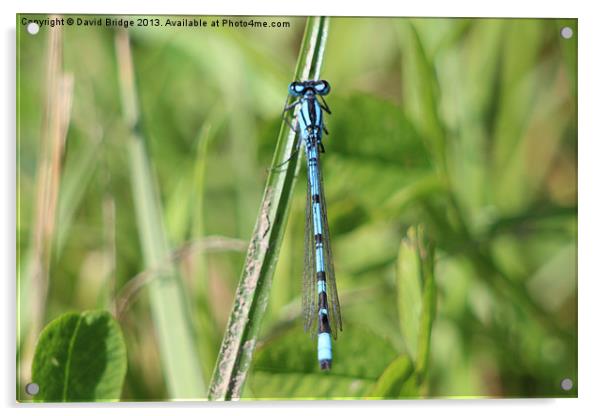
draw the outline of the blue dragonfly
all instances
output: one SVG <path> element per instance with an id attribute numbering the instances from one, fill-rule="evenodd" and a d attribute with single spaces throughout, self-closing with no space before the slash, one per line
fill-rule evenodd
<path id="1" fill-rule="evenodd" d="M 336 339 L 337 332 L 342 330 L 342 323 L 331 250 L 326 203 L 324 196 L 320 155 L 325 152 L 322 140 L 322 133 L 328 133 L 323 120 L 323 112 L 330 114 L 331 112 L 323 97 L 330 92 L 330 84 L 325 80 L 294 81 L 288 87 L 289 95 L 295 98 L 294 102 L 284 108 L 285 119 L 291 128 L 296 130 L 286 116 L 286 112 L 299 107 L 296 119 L 301 138 L 299 145 L 304 144 L 307 164 L 307 183 L 305 242 L 305 262 L 303 284 L 303 311 L 306 331 L 315 332 L 317 323 L 318 362 L 322 370 L 330 370 L 332 363 L 332 347 L 331 336 Z"/>

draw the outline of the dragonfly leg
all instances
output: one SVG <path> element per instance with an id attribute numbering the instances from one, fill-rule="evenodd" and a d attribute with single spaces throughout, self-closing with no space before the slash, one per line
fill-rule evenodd
<path id="1" fill-rule="evenodd" d="M 295 127 L 291 124 L 290 120 L 286 117 L 286 112 L 289 111 L 299 104 L 301 103 L 301 99 L 299 99 L 288 105 L 285 105 L 282 112 L 282 117 L 287 124 L 290 128 L 292 130 L 296 132 L 296 131 Z"/>
<path id="2" fill-rule="evenodd" d="M 301 99 L 299 99 L 290 104 L 285 106 L 283 110 L 283 112 L 289 111 L 289 110 L 293 108 L 297 105 L 301 103 Z"/>
<path id="3" fill-rule="evenodd" d="M 319 103 L 321 108 L 326 112 L 329 114 L 331 114 L 331 111 L 325 100 L 323 96 L 317 96 L 320 97 L 322 102 L 320 103 Z"/>
<path id="4" fill-rule="evenodd" d="M 288 118 L 286 118 L 286 114 L 283 113 L 283 119 L 287 125 L 288 125 L 291 130 L 296 132 L 296 130 L 294 126 L 293 126 Z"/>
<path id="5" fill-rule="evenodd" d="M 298 148 L 294 150 L 290 157 L 283 162 L 271 168 L 272 171 L 276 171 L 281 167 L 285 165 L 291 161 L 297 154 L 299 151 L 299 146 L 296 147 Z"/>

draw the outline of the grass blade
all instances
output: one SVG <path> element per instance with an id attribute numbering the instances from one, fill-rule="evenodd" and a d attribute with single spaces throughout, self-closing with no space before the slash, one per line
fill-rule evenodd
<path id="1" fill-rule="evenodd" d="M 441 173 L 445 173 L 447 169 L 446 152 L 446 130 L 440 118 L 438 105 L 440 92 L 437 76 L 433 65 L 426 53 L 424 46 L 413 21 L 409 20 L 399 27 L 400 33 L 403 71 L 404 75 L 403 86 L 404 107 L 416 125 L 420 133 L 425 139 L 427 145 L 430 149 L 437 167 Z"/>
<path id="2" fill-rule="evenodd" d="M 19 368 L 20 382 L 28 382 L 30 378 L 30 366 L 34 351 L 35 341 L 44 324 L 46 309 L 50 267 L 54 240 L 57 230 L 57 203 L 61 183 L 62 161 L 71 115 L 71 107 L 73 92 L 73 76 L 63 72 L 63 43 L 62 28 L 56 27 L 49 30 L 46 63 L 46 98 L 39 143 L 40 153 L 37 169 L 34 216 L 32 220 L 31 239 L 25 263 L 25 269 L 18 277 L 18 326 Z M 17 210 L 19 211 L 21 202 L 20 195 L 17 195 Z M 18 177 L 17 190 L 21 188 Z M 17 212 L 17 222 L 22 221 Z"/>
<path id="3" fill-rule="evenodd" d="M 404 239 L 401 243 L 398 256 L 397 267 L 398 311 L 401 331 L 403 335 L 405 345 L 408 353 L 415 363 L 417 359 L 417 355 L 419 332 L 419 323 L 421 315 L 422 306 L 421 283 L 421 266 L 417 248 L 416 235 L 416 230 L 412 227 L 408 232 L 408 237 Z"/>
<path id="4" fill-rule="evenodd" d="M 233 307 L 219 353 L 209 390 L 209 398 L 213 400 L 227 400 L 239 398 L 252 357 L 260 324 L 265 311 L 272 278 L 288 215 L 298 164 L 299 155 L 294 156 L 286 166 L 286 170 L 274 169 L 277 165 L 290 158 L 296 146 L 296 136 L 283 120 L 280 130 L 271 170 L 267 182 L 239 284 L 237 290 Z M 328 31 L 328 18 L 320 17 L 309 17 L 307 23 L 295 73 L 295 79 L 317 79 L 320 73 Z"/>
<path id="5" fill-rule="evenodd" d="M 140 119 L 134 82 L 133 65 L 127 32 L 119 32 L 116 41 L 120 84 L 121 88 L 124 117 L 130 131 L 128 146 L 133 194 L 140 240 L 146 267 L 160 270 L 157 277 L 149 283 L 151 309 L 159 343 L 160 355 L 170 397 L 180 399 L 200 398 L 205 395 L 206 388 L 202 374 L 194 336 L 188 303 L 179 277 L 170 259 L 170 250 L 164 228 L 162 211 L 158 193 L 150 162 L 147 156 L 143 138 L 137 129 Z"/>
<path id="6" fill-rule="evenodd" d="M 408 353 L 415 365 L 415 375 L 417 384 L 426 387 L 423 383 L 427 370 L 430 352 L 431 332 L 436 310 L 436 285 L 434 279 L 434 244 L 427 239 L 423 226 L 409 228 L 407 238 L 402 241 L 399 252 L 397 272 L 398 292 L 398 301 L 401 329 Z"/>
<path id="7" fill-rule="evenodd" d="M 102 137 L 94 137 L 90 142 L 83 150 L 79 158 L 67 163 L 65 167 L 58 203 L 57 220 L 62 225 L 56 229 L 56 257 L 60 256 L 62 252 L 69 234 L 77 208 L 80 206 L 86 190 L 93 177 L 98 164 L 98 156 L 101 149 Z"/>
<path id="8" fill-rule="evenodd" d="M 416 372 L 419 384 L 423 384 L 428 367 L 430 351 L 432 328 L 436 313 L 437 289 L 434 274 L 434 266 L 435 260 L 434 251 L 434 244 L 425 236 L 424 227 L 419 227 L 417 231 L 419 254 L 421 259 L 422 289 L 422 307 L 419 328 L 419 335 L 417 347 Z"/>
<path id="9" fill-rule="evenodd" d="M 376 383 L 368 398 L 373 399 L 377 399 L 398 398 L 403 385 L 410 377 L 413 373 L 414 369 L 412 364 L 412 360 L 405 353 L 396 358 L 383 372 Z"/>

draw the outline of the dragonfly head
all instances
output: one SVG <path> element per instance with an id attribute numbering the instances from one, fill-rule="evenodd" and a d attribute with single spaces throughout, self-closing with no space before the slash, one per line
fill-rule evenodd
<path id="1" fill-rule="evenodd" d="M 317 81 L 295 81 L 290 84 L 288 89 L 291 96 L 298 97 L 308 94 L 311 95 L 327 95 L 330 91 L 330 86 L 328 82 L 324 80 L 319 80 Z"/>

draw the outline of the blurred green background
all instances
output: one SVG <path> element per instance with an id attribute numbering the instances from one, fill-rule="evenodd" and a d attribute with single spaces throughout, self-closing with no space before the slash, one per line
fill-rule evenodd
<path id="1" fill-rule="evenodd" d="M 315 361 L 315 339 L 302 332 L 300 315 L 305 197 L 304 168 L 300 174 L 254 362 L 245 389 L 244 398 L 293 398 L 366 397 L 391 361 L 407 352 L 396 267 L 400 245 L 409 226 L 423 224 L 436 247 L 437 312 L 432 331 L 430 364 L 423 394 L 435 397 L 466 396 L 544 397 L 577 395 L 577 21 L 544 19 L 332 18 L 322 74 L 332 85 L 323 166 L 344 330 L 335 344 L 335 366 L 329 375 L 320 374 Z M 299 50 L 306 18 L 277 17 L 261 20 L 290 22 L 290 28 L 191 29 L 136 27 L 129 30 L 141 115 L 140 129 L 157 182 L 167 238 L 186 289 L 204 380 L 211 375 L 258 210 L 281 121 L 280 116 Z M 74 76 L 69 128 L 61 160 L 60 181 L 43 317 L 44 324 L 69 310 L 113 308 L 130 281 L 145 271 L 130 178 L 126 125 L 123 121 L 114 28 L 63 27 L 63 71 Z M 32 245 L 46 88 L 47 28 L 33 37 L 18 23 L 18 269 L 22 285 Z M 143 284 L 118 315 L 128 350 L 128 368 L 122 400 L 160 400 L 169 398 L 149 309 L 149 296 Z M 568 393 L 559 388 L 566 377 L 576 384 Z M 572 39 L 560 37 L 562 27 L 572 27 Z M 22 292 L 21 309 L 35 308 Z M 18 328 L 22 336 L 28 329 L 22 320 Z"/>

